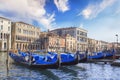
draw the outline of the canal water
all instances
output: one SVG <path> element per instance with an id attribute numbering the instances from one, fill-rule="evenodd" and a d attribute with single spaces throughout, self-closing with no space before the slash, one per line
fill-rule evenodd
<path id="1" fill-rule="evenodd" d="M 114 67 L 109 65 L 111 64 L 96 63 L 98 64 L 92 63 L 80 63 L 74 66 L 64 66 L 58 69 L 31 69 L 23 66 L 15 65 L 17 64 L 12 64 L 11 60 L 10 63 L 11 64 L 6 64 L 6 53 L 0 53 L 0 80 L 120 80 L 120 67 Z"/>

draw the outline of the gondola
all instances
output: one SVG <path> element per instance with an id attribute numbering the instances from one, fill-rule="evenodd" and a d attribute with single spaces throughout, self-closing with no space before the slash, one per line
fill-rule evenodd
<path id="1" fill-rule="evenodd" d="M 59 54 L 60 60 L 60 65 L 62 66 L 75 65 L 79 63 L 78 56 L 77 52 L 76 54 L 70 53 L 61 53 Z M 53 55 L 51 54 L 55 54 L 55 52 L 48 52 L 48 54 Z"/>
<path id="2" fill-rule="evenodd" d="M 64 53 L 58 54 L 54 52 L 48 52 L 49 57 L 52 57 L 54 55 L 58 55 L 60 58 L 60 64 L 61 66 L 66 65 L 74 65 L 78 63 L 79 62 L 78 57 L 78 55 L 76 54 L 68 53 Z M 19 54 L 22 56 L 26 56 L 26 53 L 24 52 L 19 51 Z M 36 58 L 35 55 L 37 54 L 33 53 L 32 52 L 32 56 L 35 58 Z"/>
<path id="3" fill-rule="evenodd" d="M 39 60 L 39 61 L 44 59 L 48 60 L 47 59 L 51 57 L 47 55 L 45 55 L 45 56 L 37 54 L 38 53 L 29 52 L 30 51 L 22 52 L 23 51 L 18 50 L 18 54 L 23 57 L 29 56 L 28 52 L 29 54 L 30 53 L 33 58 L 37 61 Z"/>
<path id="4" fill-rule="evenodd" d="M 104 58 L 104 54 L 102 52 L 98 52 L 100 53 L 97 53 L 91 56 L 88 56 L 88 59 L 103 59 Z"/>
<path id="5" fill-rule="evenodd" d="M 105 56 L 104 57 L 105 59 L 109 59 L 113 58 L 114 54 L 115 54 L 115 50 L 113 49 L 111 50 L 103 51 L 103 52 Z"/>
<path id="6" fill-rule="evenodd" d="M 104 56 L 105 59 L 109 59 L 113 58 L 113 54 L 108 52 L 103 54 L 105 54 L 105 58 Z"/>
<path id="7" fill-rule="evenodd" d="M 59 68 L 59 59 L 57 55 L 54 55 L 53 58 L 49 57 L 49 59 L 45 60 L 44 58 L 43 60 L 39 59 L 36 61 L 29 60 L 28 62 L 25 58 L 25 57 L 17 55 L 17 54 L 10 52 L 9 55 L 14 61 L 15 62 L 18 64 L 19 64 L 30 67 L 35 68 L 46 69 L 51 68 L 49 69 L 54 69 Z M 48 57 L 48 56 L 47 55 L 47 57 Z"/>
<path id="8" fill-rule="evenodd" d="M 79 54 L 80 59 L 79 57 L 79 63 L 85 63 L 87 60 L 87 55 L 83 54 Z"/>
<path id="9" fill-rule="evenodd" d="M 66 66 L 69 65 L 75 65 L 79 63 L 78 56 L 78 54 L 68 53 L 61 53 L 60 56 L 61 62 L 61 66 L 66 65 Z"/>

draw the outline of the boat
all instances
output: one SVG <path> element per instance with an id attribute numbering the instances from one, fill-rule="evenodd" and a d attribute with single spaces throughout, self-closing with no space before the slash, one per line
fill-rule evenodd
<path id="1" fill-rule="evenodd" d="M 56 53 L 52 54 L 54 53 L 50 54 L 46 54 L 45 56 L 37 54 L 38 53 L 28 52 L 30 51 L 24 52 L 23 52 L 19 50 L 18 49 L 18 54 L 23 57 L 29 56 L 28 55 L 28 53 L 31 53 L 31 55 L 36 61 L 39 60 L 44 60 L 42 59 L 50 60 L 48 59 L 55 57 L 53 56 L 58 54 Z M 50 53 L 49 51 L 48 53 Z"/>
<path id="2" fill-rule="evenodd" d="M 53 55 L 58 55 L 60 57 L 60 64 L 62 67 L 63 65 L 74 65 L 77 64 L 79 61 L 78 61 L 78 55 L 77 54 L 73 54 L 73 53 L 62 53 L 59 55 L 57 53 L 54 52 L 48 52 L 48 55 L 47 56 L 52 57 Z M 28 55 L 25 52 L 22 52 L 22 51 L 18 51 L 20 55 L 24 57 Z M 32 55 L 35 59 L 38 59 L 37 57 L 39 56 L 36 56 L 38 54 L 32 53 Z M 39 58 L 40 59 L 40 58 Z M 42 59 L 42 58 L 41 59 Z"/>
<path id="3" fill-rule="evenodd" d="M 97 52 L 99 53 L 94 53 L 94 55 L 90 56 L 89 54 L 88 59 L 103 59 L 104 58 L 104 54 L 101 52 Z"/>
<path id="4" fill-rule="evenodd" d="M 42 59 L 41 56 L 36 56 L 38 57 L 33 60 L 35 61 L 32 61 L 34 57 L 30 58 L 31 57 L 27 58 L 30 60 L 26 60 L 27 55 L 26 57 L 25 57 L 18 55 L 14 53 L 10 52 L 9 55 L 14 61 L 15 62 L 18 64 L 19 64 L 30 67 L 35 68 L 46 69 L 51 68 L 49 69 L 54 69 L 59 68 L 59 59 L 57 55 L 54 55 L 52 58 L 48 56 L 45 56 L 47 57 Z M 31 61 L 31 59 L 32 59 L 32 60 Z"/>
<path id="5" fill-rule="evenodd" d="M 80 59 L 79 57 L 79 63 L 85 63 L 87 60 L 87 55 L 85 54 L 79 54 Z"/>
<path id="6" fill-rule="evenodd" d="M 113 58 L 113 54 L 109 52 L 104 53 L 105 55 L 105 59 L 108 59 Z"/>
<path id="7" fill-rule="evenodd" d="M 105 59 L 109 59 L 113 58 L 114 54 L 115 54 L 115 50 L 114 49 L 112 50 L 103 51 L 103 52 L 105 56 L 104 55 Z"/>
<path id="8" fill-rule="evenodd" d="M 76 54 L 72 53 L 61 53 L 59 54 L 60 60 L 60 65 L 62 66 L 75 65 L 79 63 L 78 56 L 77 52 Z M 47 53 L 51 55 L 56 54 L 55 52 L 49 52 Z"/>
<path id="9" fill-rule="evenodd" d="M 116 66 L 120 67 L 120 60 L 119 59 L 114 61 L 111 63 L 111 66 Z"/>
<path id="10" fill-rule="evenodd" d="M 61 63 L 60 61 L 61 66 L 66 65 L 75 65 L 79 63 L 78 56 L 78 54 L 70 53 L 61 53 L 60 55 Z"/>

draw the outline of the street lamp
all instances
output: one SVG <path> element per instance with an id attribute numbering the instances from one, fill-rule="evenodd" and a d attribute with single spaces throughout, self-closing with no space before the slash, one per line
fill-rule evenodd
<path id="1" fill-rule="evenodd" d="M 117 44 L 116 50 L 117 50 L 118 46 L 118 34 L 114 35 L 116 36 L 116 40 Z M 117 59 L 116 58 L 116 53 L 118 52 L 115 52 L 114 57 L 113 55 L 113 60 Z"/>
<path id="2" fill-rule="evenodd" d="M 117 47 L 118 49 L 118 34 L 114 35 L 116 36 Z"/>

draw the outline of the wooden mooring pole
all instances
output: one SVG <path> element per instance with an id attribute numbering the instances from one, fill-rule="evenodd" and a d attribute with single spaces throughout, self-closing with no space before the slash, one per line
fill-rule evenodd
<path id="1" fill-rule="evenodd" d="M 8 57 L 9 53 L 9 36 L 10 38 L 9 34 L 6 35 L 7 39 L 7 53 L 6 57 L 7 55 L 6 61 L 7 73 L 8 76 L 9 68 L 9 55 Z"/>
<path id="2" fill-rule="evenodd" d="M 8 57 L 9 53 L 9 34 L 7 34 L 7 57 L 6 61 L 8 64 L 9 59 L 9 55 Z"/>

